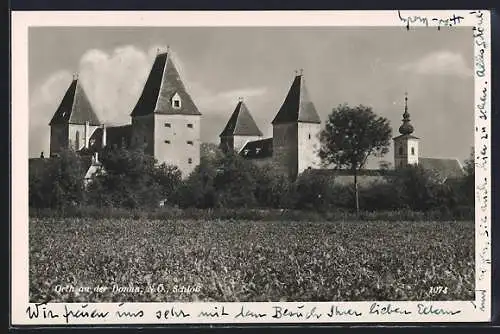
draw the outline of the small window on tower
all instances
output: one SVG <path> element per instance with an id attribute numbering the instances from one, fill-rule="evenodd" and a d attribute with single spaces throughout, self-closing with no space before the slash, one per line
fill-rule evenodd
<path id="1" fill-rule="evenodd" d="M 166 140 L 164 141 L 166 144 L 170 144 L 170 140 Z"/>
<path id="2" fill-rule="evenodd" d="M 192 158 L 188 158 L 188 163 L 191 164 L 192 164 Z"/>
<path id="3" fill-rule="evenodd" d="M 311 139 L 311 134 L 309 132 L 308 138 Z"/>
<path id="4" fill-rule="evenodd" d="M 415 155 L 415 149 L 413 146 L 411 149 L 411 154 L 414 155 Z"/>
<path id="5" fill-rule="evenodd" d="M 171 124 L 169 123 L 165 123 L 165 127 L 170 128 L 171 126 Z"/>
<path id="6" fill-rule="evenodd" d="M 188 146 L 189 145 L 193 145 L 193 141 L 187 141 Z"/>
<path id="7" fill-rule="evenodd" d="M 193 124 L 190 123 L 188 124 L 187 125 L 188 128 L 193 128 Z"/>
<path id="8" fill-rule="evenodd" d="M 403 153 L 403 148 L 401 145 L 399 148 L 399 154 L 402 155 Z"/>
<path id="9" fill-rule="evenodd" d="M 175 93 L 173 97 L 172 98 L 172 107 L 176 109 L 177 109 L 181 108 L 181 101 L 180 97 L 178 93 Z"/>

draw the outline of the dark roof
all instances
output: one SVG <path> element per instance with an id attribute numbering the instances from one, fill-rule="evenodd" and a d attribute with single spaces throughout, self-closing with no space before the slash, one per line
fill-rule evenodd
<path id="1" fill-rule="evenodd" d="M 220 137 L 237 135 L 244 136 L 263 136 L 262 132 L 260 131 L 251 114 L 244 102 L 240 101 L 237 105 L 229 120 L 224 129 L 220 135 Z"/>
<path id="2" fill-rule="evenodd" d="M 241 149 L 239 153 L 242 157 L 250 159 L 259 159 L 272 157 L 273 149 L 273 138 L 260 139 L 262 140 L 251 141 L 247 142 L 243 148 Z"/>
<path id="3" fill-rule="evenodd" d="M 95 129 L 91 136 L 89 140 L 89 150 L 92 151 L 99 151 L 102 147 L 103 132 L 103 128 L 101 127 L 96 129 Z M 107 129 L 106 132 L 108 133 Z"/>
<path id="4" fill-rule="evenodd" d="M 401 138 L 414 139 L 419 139 L 419 138 L 414 136 L 410 134 L 403 134 L 393 138 L 393 140 L 396 140 Z"/>
<path id="5" fill-rule="evenodd" d="M 85 124 L 87 120 L 90 125 L 99 125 L 100 123 L 85 92 L 78 79 L 74 79 L 67 90 L 59 106 L 49 124 L 49 125 L 58 124 Z"/>
<path id="6" fill-rule="evenodd" d="M 168 114 L 201 115 L 190 96 L 187 92 L 177 70 L 174 65 L 170 56 L 166 53 L 159 53 L 156 57 L 140 97 L 131 114 L 132 117 L 137 116 L 143 116 L 153 113 Z M 171 100 L 177 92 L 181 100 L 181 104 L 180 108 L 173 108 Z"/>
<path id="7" fill-rule="evenodd" d="M 276 124 L 293 122 L 322 123 L 313 103 L 308 95 L 304 80 L 303 75 L 297 75 L 294 80 L 286 97 L 278 113 L 272 122 L 272 124 Z"/>
<path id="8" fill-rule="evenodd" d="M 115 126 L 106 128 L 106 145 L 109 146 L 115 145 L 119 147 L 123 145 L 126 147 L 130 147 L 131 142 L 132 130 L 132 125 L 124 125 L 122 126 Z M 102 128 L 101 131 L 101 138 L 102 136 Z"/>
<path id="9" fill-rule="evenodd" d="M 460 163 L 457 159 L 441 158 L 423 158 L 419 158 L 418 164 L 424 168 L 436 172 L 439 176 L 445 180 L 452 178 L 458 178 L 466 175 Z"/>

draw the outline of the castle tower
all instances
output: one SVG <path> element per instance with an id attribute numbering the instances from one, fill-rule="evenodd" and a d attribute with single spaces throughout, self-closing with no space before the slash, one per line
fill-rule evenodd
<path id="1" fill-rule="evenodd" d="M 77 151 L 89 147 L 89 141 L 92 134 L 100 125 L 98 118 L 93 109 L 83 88 L 80 83 L 77 75 L 75 74 L 72 81 L 63 98 L 58 108 L 52 118 L 49 124 L 51 128 L 50 141 L 50 156 L 56 155 L 65 149 L 71 148 Z"/>
<path id="2" fill-rule="evenodd" d="M 224 129 L 220 135 L 220 146 L 224 152 L 232 150 L 239 152 L 248 141 L 258 140 L 263 136 L 242 98 L 240 98 L 236 107 Z"/>
<path id="3" fill-rule="evenodd" d="M 182 173 L 183 177 L 187 177 L 200 162 L 200 122 L 201 114 L 188 93 L 168 52 L 158 52 L 140 97 L 131 114 L 132 120 L 132 126 L 131 145 L 136 146 L 142 146 L 147 154 L 153 155 L 158 162 L 177 166 Z"/>
<path id="4" fill-rule="evenodd" d="M 395 168 L 402 168 L 414 164 L 418 164 L 419 151 L 418 150 L 419 138 L 412 135 L 414 129 L 410 122 L 410 115 L 408 111 L 408 98 L 406 93 L 405 96 L 405 110 L 403 114 L 403 124 L 399 127 L 400 136 L 393 138 L 394 144 L 394 160 Z"/>
<path id="5" fill-rule="evenodd" d="M 298 174 L 309 168 L 318 168 L 320 162 L 318 153 L 320 146 L 319 134 L 321 130 L 321 121 L 316 109 L 307 92 L 302 71 L 294 77 L 295 78 L 283 103 L 278 113 L 272 122 L 273 128 L 273 163 L 275 167 L 288 174 L 292 179 L 296 178 Z"/>

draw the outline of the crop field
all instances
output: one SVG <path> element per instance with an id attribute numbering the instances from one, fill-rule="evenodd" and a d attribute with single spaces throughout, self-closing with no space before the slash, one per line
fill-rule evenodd
<path id="1" fill-rule="evenodd" d="M 41 219 L 31 218 L 30 223 L 30 302 L 72 302 L 181 301 L 351 301 L 374 300 L 472 300 L 474 296 L 474 222 L 317 222 L 171 221 L 120 219 Z"/>

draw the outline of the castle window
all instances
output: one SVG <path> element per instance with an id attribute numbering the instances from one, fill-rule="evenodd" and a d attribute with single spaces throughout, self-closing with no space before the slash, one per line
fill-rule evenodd
<path id="1" fill-rule="evenodd" d="M 309 132 L 308 138 L 311 139 L 311 134 Z"/>
<path id="2" fill-rule="evenodd" d="M 413 146 L 411 149 L 411 154 L 414 155 L 415 155 L 415 149 Z"/>
<path id="3" fill-rule="evenodd" d="M 193 124 L 190 123 L 188 124 L 187 125 L 188 128 L 193 128 Z"/>
<path id="4" fill-rule="evenodd" d="M 403 153 L 403 148 L 401 145 L 399 148 L 399 154 L 402 155 Z"/>
<path id="5" fill-rule="evenodd" d="M 187 141 L 188 146 L 189 145 L 193 145 L 193 141 Z"/>
<path id="6" fill-rule="evenodd" d="M 180 97 L 178 93 L 175 93 L 173 97 L 172 98 L 172 107 L 176 109 L 177 109 L 181 108 L 181 101 Z"/>
<path id="7" fill-rule="evenodd" d="M 79 131 L 76 131 L 75 140 L 75 149 L 77 150 L 79 149 L 80 139 L 79 140 L 80 136 Z"/>
<path id="8" fill-rule="evenodd" d="M 188 163 L 191 164 L 192 164 L 192 158 L 188 158 Z"/>
<path id="9" fill-rule="evenodd" d="M 166 144 L 170 144 L 170 140 L 166 140 L 164 141 Z"/>
<path id="10" fill-rule="evenodd" d="M 171 124 L 169 123 L 165 123 L 164 125 L 165 127 L 170 128 L 171 126 Z"/>

